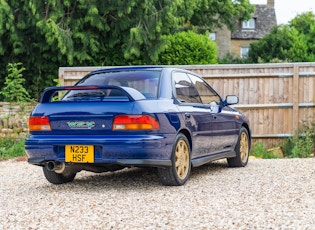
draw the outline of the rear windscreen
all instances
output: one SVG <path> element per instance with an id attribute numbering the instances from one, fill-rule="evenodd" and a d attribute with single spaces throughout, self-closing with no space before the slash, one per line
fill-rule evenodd
<path id="1" fill-rule="evenodd" d="M 135 89 L 141 93 L 148 99 L 152 99 L 157 98 L 158 94 L 158 89 L 160 74 L 162 72 L 155 70 L 137 70 L 133 71 L 124 71 L 104 72 L 92 74 L 85 77 L 76 84 L 76 86 L 91 85 L 103 86 L 105 85 L 110 86 L 129 87 Z M 125 92 L 119 89 L 100 89 L 98 90 L 81 90 L 71 91 L 65 95 L 66 96 L 62 99 L 67 101 L 72 100 L 123 100 L 127 98 Z"/>

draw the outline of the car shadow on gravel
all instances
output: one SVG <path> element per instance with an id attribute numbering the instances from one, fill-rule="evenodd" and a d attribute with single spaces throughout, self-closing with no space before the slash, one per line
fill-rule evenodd
<path id="1" fill-rule="evenodd" d="M 226 160 L 219 160 L 217 161 L 211 162 L 207 164 L 194 168 L 192 168 L 191 174 L 189 180 L 193 180 L 206 175 L 213 174 L 219 174 L 223 172 L 221 171 L 227 170 L 228 167 L 227 162 Z"/>
<path id="2" fill-rule="evenodd" d="M 78 189 L 83 188 L 87 191 L 102 191 L 103 189 L 107 191 L 110 190 L 122 190 L 139 189 L 139 190 L 151 188 L 160 188 L 167 187 L 162 185 L 159 179 L 158 173 L 156 168 L 126 168 L 121 170 L 112 172 L 107 172 L 98 174 L 96 173 L 80 172 L 74 180 L 74 181 L 66 184 L 58 185 L 48 185 L 49 189 L 55 188 L 59 190 L 59 189 L 72 190 L 74 191 Z M 187 183 L 194 182 L 194 180 L 198 180 L 202 177 L 209 174 L 220 174 L 222 170 L 227 170 L 227 163 L 224 161 L 216 161 L 201 166 L 196 168 L 192 168 L 190 176 Z"/>

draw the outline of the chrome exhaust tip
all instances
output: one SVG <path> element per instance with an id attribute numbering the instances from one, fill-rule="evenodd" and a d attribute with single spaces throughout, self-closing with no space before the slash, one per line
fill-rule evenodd
<path id="1" fill-rule="evenodd" d="M 57 173 L 62 173 L 65 169 L 66 168 L 65 163 L 61 162 L 50 161 L 46 163 L 46 167 L 48 171 L 53 171 Z"/>

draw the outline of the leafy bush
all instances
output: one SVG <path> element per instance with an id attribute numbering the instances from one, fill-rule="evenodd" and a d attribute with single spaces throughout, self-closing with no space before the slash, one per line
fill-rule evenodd
<path id="1" fill-rule="evenodd" d="M 251 150 L 250 155 L 259 158 L 266 159 L 281 158 L 282 156 L 278 153 L 275 151 L 269 150 L 264 147 L 262 142 L 257 142 Z"/>
<path id="2" fill-rule="evenodd" d="M 23 77 L 22 73 L 25 69 L 26 68 L 22 67 L 22 63 L 9 63 L 7 69 L 8 67 L 8 75 L 5 79 L 4 87 L 3 88 L 0 93 L 3 97 L 4 101 L 9 102 L 27 102 L 32 101 L 30 96 L 24 86 L 25 80 Z"/>
<path id="3" fill-rule="evenodd" d="M 16 157 L 21 156 L 25 156 L 24 143 L 25 140 L 23 139 L 19 139 L 19 140 L 8 137 L 5 137 L 0 139 L 0 159 L 5 160 Z"/>
<path id="4" fill-rule="evenodd" d="M 291 157 L 293 158 L 296 157 L 303 158 L 308 157 L 312 154 L 313 148 L 313 142 L 311 138 L 310 132 L 306 132 L 304 137 L 299 137 L 293 149 L 292 150 L 291 155 L 288 156 Z"/>
<path id="5" fill-rule="evenodd" d="M 283 151 L 285 156 L 289 156 L 291 153 L 291 152 L 295 145 L 295 140 L 294 142 L 293 138 L 289 137 L 291 138 L 286 138 L 284 141 L 284 142 L 282 146 Z"/>
<path id="6" fill-rule="evenodd" d="M 250 155 L 254 156 L 254 157 L 267 159 L 270 158 L 278 158 L 282 157 L 293 158 L 304 158 L 308 157 L 315 156 L 315 122 L 313 122 L 309 125 L 306 125 L 300 130 L 292 137 L 285 139 L 283 145 L 279 147 L 271 149 L 266 149 L 261 142 L 255 144 L 251 150 Z"/>
<path id="7" fill-rule="evenodd" d="M 167 65 L 178 65 L 201 64 L 217 64 L 217 49 L 216 44 L 212 41 L 205 35 L 197 34 L 191 31 L 187 32 L 181 32 L 164 36 L 164 40 L 168 43 L 167 44 L 165 51 L 160 54 L 158 64 Z"/>
<path id="8" fill-rule="evenodd" d="M 315 157 L 315 122 L 308 126 L 306 124 L 303 129 L 299 131 L 291 138 L 289 138 L 284 142 L 283 147 L 285 155 L 286 156 L 290 158 L 297 158 L 295 157 L 302 158 L 309 157 L 313 154 Z"/>
<path id="9" fill-rule="evenodd" d="M 242 58 L 235 55 L 231 53 L 229 53 L 225 54 L 222 58 L 219 58 L 219 64 L 249 64 L 251 63 L 249 59 L 247 58 Z"/>

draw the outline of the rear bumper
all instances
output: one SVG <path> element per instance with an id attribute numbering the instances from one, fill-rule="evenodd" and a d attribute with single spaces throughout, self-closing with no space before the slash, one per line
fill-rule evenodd
<path id="1" fill-rule="evenodd" d="M 172 135 L 144 135 L 138 136 L 51 136 L 32 136 L 26 139 L 25 144 L 25 149 L 28 156 L 28 162 L 35 165 L 43 165 L 49 161 L 65 162 L 65 145 L 94 145 L 94 164 L 114 164 L 126 166 L 139 166 L 162 167 L 171 166 L 171 157 L 172 145 L 175 137 Z"/>
<path id="2" fill-rule="evenodd" d="M 97 163 L 99 164 L 115 164 L 123 166 L 134 166 L 153 167 L 170 167 L 172 163 L 171 164 L 171 160 L 162 160 L 142 159 L 118 159 L 114 162 L 116 163 L 110 162 L 112 163 L 107 162 Z M 48 161 L 44 158 L 28 158 L 28 163 L 33 164 L 33 165 L 44 166 Z"/>

